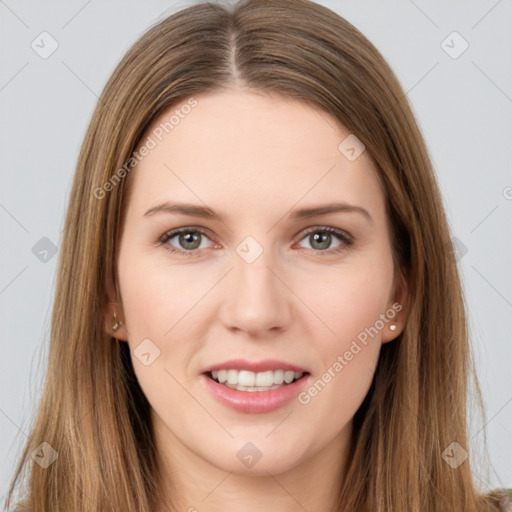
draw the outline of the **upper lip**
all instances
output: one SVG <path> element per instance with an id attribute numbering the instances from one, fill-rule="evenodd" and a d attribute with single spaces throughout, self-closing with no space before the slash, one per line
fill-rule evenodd
<path id="1" fill-rule="evenodd" d="M 307 370 L 299 366 L 283 361 L 267 359 L 259 361 L 249 361 L 241 359 L 233 359 L 217 364 L 209 366 L 202 371 L 206 373 L 223 369 L 248 370 L 256 373 L 265 371 L 274 370 L 294 371 L 295 372 L 309 373 Z"/>

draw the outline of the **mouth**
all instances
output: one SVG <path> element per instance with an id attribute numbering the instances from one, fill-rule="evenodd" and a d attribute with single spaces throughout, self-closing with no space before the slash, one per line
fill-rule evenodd
<path id="1" fill-rule="evenodd" d="M 241 413 L 270 413 L 293 402 L 308 383 L 312 376 L 307 368 L 278 359 L 267 359 L 258 361 L 242 359 L 233 359 L 204 368 L 201 374 L 201 381 L 210 395 L 224 406 Z"/>
<path id="2" fill-rule="evenodd" d="M 285 387 L 307 377 L 310 373 L 306 372 L 280 369 L 255 372 L 249 370 L 227 369 L 221 369 L 212 371 L 205 372 L 206 376 L 218 384 L 234 390 L 248 392 L 264 392 Z"/>

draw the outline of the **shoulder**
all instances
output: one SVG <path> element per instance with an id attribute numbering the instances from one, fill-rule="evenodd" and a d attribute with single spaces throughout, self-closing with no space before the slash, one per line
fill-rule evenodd
<path id="1" fill-rule="evenodd" d="M 491 493 L 494 499 L 494 502 L 497 508 L 497 511 L 502 512 L 512 512 L 512 489 L 497 489 Z"/>

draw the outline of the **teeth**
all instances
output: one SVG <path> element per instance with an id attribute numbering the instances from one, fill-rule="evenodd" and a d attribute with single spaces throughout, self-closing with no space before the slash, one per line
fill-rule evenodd
<path id="1" fill-rule="evenodd" d="M 260 372 L 256 373 L 248 370 L 223 369 L 216 371 L 211 371 L 213 379 L 230 387 L 246 391 L 258 391 L 272 389 L 278 387 L 284 383 L 289 384 L 303 376 L 303 372 L 286 371 L 282 370 L 268 371 Z"/>
<path id="2" fill-rule="evenodd" d="M 238 372 L 235 370 L 228 370 L 227 373 L 227 383 L 230 384 L 238 384 Z"/>
<path id="3" fill-rule="evenodd" d="M 256 374 L 252 372 L 244 371 L 240 371 L 239 376 L 239 384 L 248 386 L 249 385 L 254 386 L 254 380 L 257 387 L 266 386 L 270 386 L 274 385 L 274 381 L 273 376 L 274 372 L 270 371 L 260 372 Z M 246 374 L 250 376 L 250 378 L 254 379 L 252 384 L 245 383 L 242 379 Z"/>

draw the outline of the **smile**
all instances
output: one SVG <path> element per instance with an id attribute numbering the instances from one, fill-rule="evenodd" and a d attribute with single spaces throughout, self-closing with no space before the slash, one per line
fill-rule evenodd
<path id="1" fill-rule="evenodd" d="M 268 413 L 279 409 L 293 402 L 304 389 L 312 376 L 307 372 L 299 372 L 288 370 L 271 370 L 256 372 L 245 370 L 221 369 L 202 373 L 200 377 L 206 391 L 219 403 L 228 408 L 240 413 Z"/>
<path id="2" fill-rule="evenodd" d="M 282 369 L 257 372 L 247 370 L 225 369 L 209 372 L 208 376 L 213 380 L 229 388 L 249 392 L 268 391 L 288 385 L 300 379 L 304 374 L 304 372 L 296 372 L 289 370 L 282 370 Z"/>

